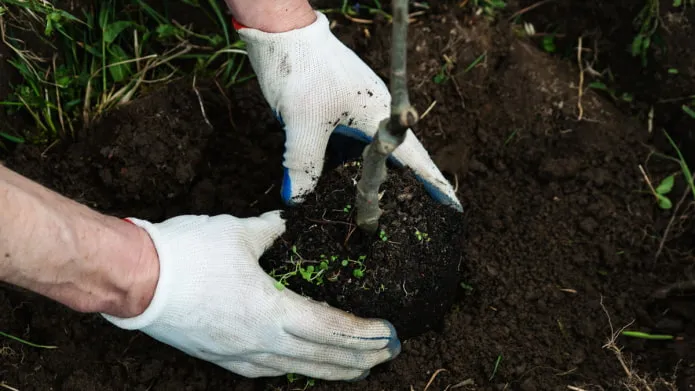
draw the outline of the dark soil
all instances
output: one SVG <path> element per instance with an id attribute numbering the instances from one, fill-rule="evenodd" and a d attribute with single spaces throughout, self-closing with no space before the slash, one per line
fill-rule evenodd
<path id="1" fill-rule="evenodd" d="M 436 103 L 414 131 L 455 184 L 465 209 L 461 224 L 433 224 L 428 202 L 415 185 L 407 192 L 408 174 L 399 173 L 392 181 L 393 194 L 412 192 L 414 201 L 409 208 L 387 195 L 384 204 L 394 209 L 383 218 L 389 240 L 410 246 L 407 254 L 393 242 L 358 242 L 358 232 L 353 232 L 348 250 L 341 248 L 350 226 L 306 220 L 349 221 L 342 210 L 351 200 L 350 184 L 334 184 L 348 175 L 335 170 L 324 178 L 326 188 L 335 187 L 317 210 L 309 205 L 291 211 L 287 244 L 279 242 L 263 259 L 278 262 L 293 245 L 306 260 L 333 253 L 367 256 L 365 282 L 384 282 L 381 301 L 406 298 L 395 282 L 414 273 L 395 267 L 398 263 L 435 262 L 424 255 L 447 251 L 441 270 L 430 269 L 422 283 L 445 289 L 460 269 L 457 294 L 422 291 L 423 297 L 444 309 L 453 300 L 441 329 L 419 330 L 408 326 L 409 315 L 396 307 L 379 313 L 415 336 L 405 341 L 399 358 L 375 369 L 367 380 L 353 384 L 316 382 L 315 390 L 423 390 L 435 371 L 443 369 L 429 387 L 430 391 L 466 383 L 457 390 L 567 390 L 569 385 L 588 390 L 619 390 L 627 378 L 616 356 L 603 347 L 613 332 L 629 324 L 630 329 L 678 336 L 671 341 L 649 341 L 617 337 L 631 368 L 641 376 L 673 380 L 681 391 L 691 388 L 695 379 L 691 341 L 695 335 L 695 308 L 692 298 L 678 291 L 661 299 L 652 294 L 666 285 L 694 278 L 692 197 L 674 210 L 661 210 L 650 195 L 638 165 L 642 165 L 655 183 L 680 169 L 676 164 L 651 153 L 656 147 L 673 156 L 656 131 L 650 134 L 635 105 L 626 108 L 589 89 L 582 97 L 583 119 L 579 121 L 576 63 L 544 54 L 534 42 L 518 39 L 503 22 L 492 26 L 456 6 L 459 2 L 442 2 L 412 25 L 410 49 L 411 99 L 421 112 Z M 282 207 L 279 197 L 283 135 L 254 81 L 231 89 L 227 100 L 215 88 L 199 85 L 213 129 L 208 126 L 189 81 L 167 87 L 108 116 L 73 144 L 19 148 L 5 159 L 8 166 L 68 196 L 109 214 L 158 220 L 184 213 L 251 215 Z M 79 314 L 32 294 L 4 286 L 0 291 L 0 329 L 35 342 L 58 345 L 57 350 L 41 350 L 2 340 L 0 381 L 22 390 L 257 390 L 302 388 L 304 382 L 288 385 L 285 379 L 246 380 L 139 334 L 116 329 L 98 316 Z M 335 32 L 382 76 L 388 76 L 389 25 L 359 25 L 337 18 Z M 290 286 L 366 313 L 372 307 L 341 300 L 328 280 L 321 287 L 297 281 Z M 396 213 L 406 213 L 410 219 L 426 216 L 422 229 L 432 240 L 423 246 L 411 232 L 417 221 L 394 227 Z M 600 2 L 577 5 L 583 20 L 601 13 Z M 432 81 L 443 65 L 442 54 L 454 61 L 442 84 Z M 670 196 L 675 204 L 687 190 L 680 175 Z M 638 65 L 622 65 L 621 73 L 637 72 Z M 326 247 L 312 245 L 325 234 Z M 346 298 L 377 296 L 375 291 Z M 463 238 L 462 258 L 455 245 Z M 467 70 L 484 53 L 484 61 Z"/>
<path id="2" fill-rule="evenodd" d="M 453 304 L 461 279 L 459 272 L 463 261 L 463 220 L 458 212 L 431 199 L 410 171 L 390 171 L 388 179 L 381 188 L 384 192 L 381 201 L 384 213 L 380 219 L 379 231 L 375 234 L 365 233 L 354 224 L 356 212 L 353 208 L 356 191 L 354 180 L 360 176 L 360 167 L 353 163 L 347 163 L 324 175 L 313 195 L 303 204 L 286 212 L 287 232 L 260 260 L 264 269 L 278 276 L 294 271 L 296 275 L 286 279 L 290 289 L 363 317 L 377 317 L 391 320 L 401 339 L 408 339 L 432 329 L 441 330 L 443 319 Z"/>

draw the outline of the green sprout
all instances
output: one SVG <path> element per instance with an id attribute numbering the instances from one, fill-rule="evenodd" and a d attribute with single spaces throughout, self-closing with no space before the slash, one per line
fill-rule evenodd
<path id="1" fill-rule="evenodd" d="M 654 190 L 653 193 L 657 201 L 659 206 L 663 209 L 672 209 L 672 204 L 671 200 L 666 195 L 671 192 L 674 184 L 674 176 L 673 174 L 664 178 L 660 183 Z"/>
<path id="2" fill-rule="evenodd" d="M 348 204 L 343 208 L 343 212 L 348 213 L 349 213 L 352 207 L 350 204 Z"/>
<path id="3" fill-rule="evenodd" d="M 289 373 L 286 375 L 288 383 L 293 383 L 303 378 L 307 379 L 306 380 L 305 384 L 301 391 L 304 391 L 310 387 L 314 386 L 315 384 L 315 380 L 311 378 L 305 378 L 304 376 L 295 374 L 293 373 Z"/>
<path id="4" fill-rule="evenodd" d="M 384 242 L 388 241 L 388 237 L 385 231 L 384 230 L 380 230 L 379 235 L 380 240 L 384 241 Z"/>
<path id="5" fill-rule="evenodd" d="M 418 241 L 423 242 L 423 241 L 428 242 L 431 240 L 428 234 L 424 232 L 419 231 L 419 229 L 416 229 L 415 231 L 415 235 Z"/>
<path id="6" fill-rule="evenodd" d="M 647 333 L 643 332 L 634 331 L 630 331 L 624 330 L 621 334 L 628 337 L 638 338 L 652 340 L 673 340 L 674 336 L 670 335 L 652 334 Z"/>
<path id="7" fill-rule="evenodd" d="M 346 258 L 341 261 L 341 265 L 344 267 L 350 266 L 348 265 L 353 264 L 357 266 L 352 272 L 352 275 L 357 278 L 363 278 L 366 270 L 366 267 L 364 263 L 366 259 L 366 255 L 360 255 L 357 260 L 353 260 L 349 258 Z"/>

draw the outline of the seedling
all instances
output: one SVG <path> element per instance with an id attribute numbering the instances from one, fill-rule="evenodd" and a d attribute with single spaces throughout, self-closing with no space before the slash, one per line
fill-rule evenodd
<path id="1" fill-rule="evenodd" d="M 384 242 L 388 241 L 388 237 L 385 231 L 384 230 L 380 230 L 379 235 L 380 240 L 384 241 Z"/>
<path id="2" fill-rule="evenodd" d="M 348 204 L 343 208 L 343 212 L 348 213 L 349 213 L 352 207 L 350 204 Z"/>
<path id="3" fill-rule="evenodd" d="M 661 181 L 659 185 L 654 189 L 653 193 L 657 201 L 659 206 L 663 209 L 672 209 L 672 204 L 671 200 L 666 195 L 671 192 L 674 184 L 674 175 L 669 175 Z"/>
<path id="4" fill-rule="evenodd" d="M 343 259 L 340 264 L 344 267 L 348 267 L 352 263 L 358 266 L 352 271 L 352 275 L 357 278 L 363 278 L 366 270 L 366 267 L 364 263 L 366 259 L 366 255 L 360 255 L 357 260 L 353 260 L 349 258 Z"/>
<path id="5" fill-rule="evenodd" d="M 423 241 L 428 242 L 430 241 L 430 238 L 428 234 L 424 232 L 422 232 L 417 229 L 415 231 L 415 235 L 418 241 L 423 242 Z"/>
<path id="6" fill-rule="evenodd" d="M 293 373 L 289 373 L 286 375 L 288 383 L 292 384 L 293 383 L 303 378 L 304 378 L 304 376 L 295 374 Z M 304 387 L 300 389 L 298 388 L 293 390 L 299 390 L 304 391 L 311 387 L 315 385 L 315 380 L 311 378 L 305 378 L 306 380 Z"/>

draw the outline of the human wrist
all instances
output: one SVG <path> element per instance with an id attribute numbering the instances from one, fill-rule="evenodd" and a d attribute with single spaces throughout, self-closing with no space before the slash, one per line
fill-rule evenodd
<path id="1" fill-rule="evenodd" d="M 316 20 L 316 15 L 308 0 L 255 0 L 251 2 L 248 0 L 225 0 L 237 23 L 247 27 L 270 33 L 280 33 L 308 26 Z"/>
<path id="2" fill-rule="evenodd" d="M 143 313 L 152 301 L 159 277 L 159 260 L 157 252 L 149 235 L 144 229 L 126 220 L 117 219 L 111 222 L 111 232 L 102 239 L 98 257 L 102 265 L 101 269 L 107 281 L 105 294 L 102 299 L 97 301 L 96 308 L 88 312 L 98 312 L 124 318 L 134 317 Z"/>

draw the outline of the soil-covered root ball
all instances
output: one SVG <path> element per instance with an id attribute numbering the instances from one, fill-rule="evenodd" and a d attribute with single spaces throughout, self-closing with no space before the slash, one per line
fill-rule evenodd
<path id="1" fill-rule="evenodd" d="M 446 314 L 453 304 L 460 282 L 459 272 L 463 258 L 463 215 L 447 206 L 440 205 L 427 194 L 422 185 L 408 169 L 391 169 L 382 189 L 381 206 L 384 212 L 380 220 L 380 227 L 376 235 L 368 235 L 355 226 L 354 215 L 355 186 L 360 174 L 359 162 L 351 162 L 323 174 L 314 193 L 301 205 L 289 209 L 283 214 L 287 221 L 287 232 L 264 254 L 260 261 L 263 268 L 275 278 L 277 289 L 289 289 L 318 301 L 324 301 L 331 305 L 359 316 L 383 318 L 393 323 L 401 338 L 406 339 L 440 327 Z"/>

